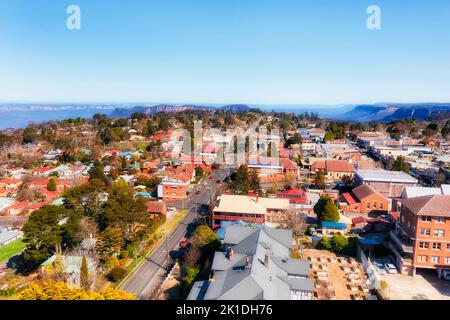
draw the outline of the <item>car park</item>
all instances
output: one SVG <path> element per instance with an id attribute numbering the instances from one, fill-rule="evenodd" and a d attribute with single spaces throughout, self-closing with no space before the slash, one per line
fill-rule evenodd
<path id="1" fill-rule="evenodd" d="M 442 276 L 445 280 L 450 281 L 450 269 L 446 270 L 443 270 L 442 272 Z"/>
<path id="2" fill-rule="evenodd" d="M 378 262 L 373 262 L 373 265 L 375 269 L 378 273 L 378 274 L 383 275 L 387 274 L 386 273 L 386 270 L 383 265 L 384 264 L 382 264 Z"/>

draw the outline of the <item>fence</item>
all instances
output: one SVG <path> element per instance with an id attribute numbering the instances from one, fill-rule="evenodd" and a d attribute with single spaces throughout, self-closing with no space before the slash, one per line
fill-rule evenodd
<path id="1" fill-rule="evenodd" d="M 359 245 L 357 245 L 357 257 L 361 262 L 367 275 L 368 275 L 368 279 L 369 283 L 368 284 L 370 289 L 380 290 L 381 286 L 380 285 L 380 280 L 376 272 L 374 267 L 369 259 L 368 259 Z"/>
<path id="2" fill-rule="evenodd" d="M 167 282 L 173 274 L 174 271 L 178 265 L 178 262 L 174 262 L 176 263 L 171 263 L 168 267 L 165 273 L 162 275 L 160 277 L 155 284 L 154 289 L 150 292 L 149 292 L 148 296 L 150 300 L 157 300 L 161 294 L 163 289 Z"/>

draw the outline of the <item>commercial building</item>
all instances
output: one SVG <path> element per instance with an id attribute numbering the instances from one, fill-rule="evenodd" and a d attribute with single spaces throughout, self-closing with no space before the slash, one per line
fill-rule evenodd
<path id="1" fill-rule="evenodd" d="M 403 172 L 399 171 L 373 170 L 356 170 L 354 180 L 355 186 L 359 186 L 365 184 L 370 186 L 376 191 L 382 195 L 389 198 L 393 198 L 400 197 L 405 187 L 417 186 L 418 180 L 411 176 Z"/>
<path id="2" fill-rule="evenodd" d="M 436 269 L 440 275 L 443 270 L 450 269 L 450 195 L 429 195 L 399 200 L 401 203 L 401 208 L 396 222 L 395 231 L 391 231 L 389 246 L 394 253 L 397 259 L 397 267 L 404 273 L 415 274 L 417 268 Z"/>
<path id="3" fill-rule="evenodd" d="M 212 226 L 215 228 L 219 226 L 221 221 L 241 221 L 260 224 L 271 221 L 273 217 L 286 213 L 290 209 L 290 204 L 288 199 L 267 198 L 238 195 L 227 195 L 225 194 L 218 197 L 216 206 L 213 210 L 212 221 Z"/>

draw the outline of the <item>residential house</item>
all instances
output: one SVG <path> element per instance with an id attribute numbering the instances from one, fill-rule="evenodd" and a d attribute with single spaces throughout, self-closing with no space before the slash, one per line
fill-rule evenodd
<path id="1" fill-rule="evenodd" d="M 309 261 L 290 258 L 290 250 L 292 243 L 292 231 L 288 230 L 274 229 L 266 227 L 257 229 L 253 229 L 245 226 L 232 225 L 227 228 L 224 241 L 226 252 L 216 252 L 214 257 L 209 280 L 195 282 L 186 300 L 312 300 L 314 287 L 314 283 L 309 277 L 310 270 Z"/>
<path id="2" fill-rule="evenodd" d="M 4 190 L 2 195 L 0 195 L 1 196 L 6 196 L 10 195 L 11 197 L 15 197 L 16 195 L 23 183 L 23 181 L 19 179 L 9 178 L 3 178 L 5 179 L 0 179 L 0 187 Z"/>
<path id="3" fill-rule="evenodd" d="M 343 160 L 327 160 L 323 161 L 317 161 L 311 166 L 311 170 L 315 175 L 319 170 L 323 170 L 327 178 L 336 180 L 344 178 L 344 177 L 353 178 L 354 174 L 354 168 L 353 164 Z"/>
<path id="4" fill-rule="evenodd" d="M 150 201 L 148 202 L 147 203 L 147 211 L 150 215 L 151 219 L 154 219 L 162 215 L 166 215 L 167 213 L 167 207 L 165 203 L 164 202 L 156 201 Z"/>
<path id="5" fill-rule="evenodd" d="M 2 247 L 10 243 L 23 237 L 23 232 L 19 231 L 11 230 L 13 231 L 5 230 L 0 230 L 0 247 Z"/>

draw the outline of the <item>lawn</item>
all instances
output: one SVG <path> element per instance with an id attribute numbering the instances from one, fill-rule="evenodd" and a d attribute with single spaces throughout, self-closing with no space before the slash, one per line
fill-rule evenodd
<path id="1" fill-rule="evenodd" d="M 18 239 L 7 245 L 0 248 L 0 263 L 1 263 L 18 254 L 23 250 L 25 249 L 26 245 L 26 244 L 23 239 Z"/>

